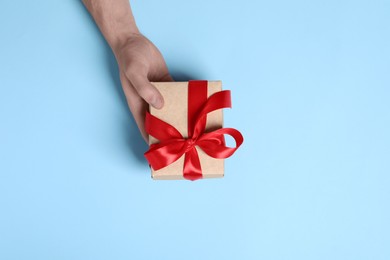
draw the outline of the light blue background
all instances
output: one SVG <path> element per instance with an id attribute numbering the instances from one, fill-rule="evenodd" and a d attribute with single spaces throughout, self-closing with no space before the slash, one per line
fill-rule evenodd
<path id="1" fill-rule="evenodd" d="M 133 10 L 140 29 L 161 49 L 176 80 L 199 79 L 221 79 L 233 95 L 233 109 L 225 111 L 226 125 L 238 128 L 246 138 L 244 145 L 234 156 L 226 161 L 226 178 L 196 182 L 174 181 L 152 181 L 148 167 L 142 156 L 147 147 L 142 143 L 121 91 L 115 59 L 90 17 L 79 1 L 23 1 L 1 0 L 0 8 L 0 259 L 327 259 L 390 259 L 390 191 L 390 75 L 390 1 L 179 1 L 133 0 Z"/>

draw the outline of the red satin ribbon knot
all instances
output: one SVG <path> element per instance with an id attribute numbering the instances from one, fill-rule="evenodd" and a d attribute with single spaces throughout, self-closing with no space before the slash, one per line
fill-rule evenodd
<path id="1" fill-rule="evenodd" d="M 160 141 L 159 143 L 152 144 L 149 149 L 144 155 L 153 169 L 158 170 L 165 167 L 174 162 L 184 155 L 183 177 L 189 180 L 196 180 L 203 177 L 200 163 L 198 153 L 195 147 L 198 146 L 209 156 L 217 159 L 224 159 L 230 157 L 239 147 L 243 142 L 243 137 L 240 132 L 232 128 L 222 128 L 209 132 L 205 132 L 207 114 L 218 109 L 231 108 L 231 98 L 230 91 L 221 91 L 214 94 L 207 98 L 207 81 L 189 81 L 188 100 L 188 138 L 184 138 L 180 132 L 173 126 L 161 120 L 147 112 L 145 120 L 145 128 L 147 133 Z M 236 147 L 226 147 L 224 139 L 224 134 L 232 136 L 236 143 Z"/>

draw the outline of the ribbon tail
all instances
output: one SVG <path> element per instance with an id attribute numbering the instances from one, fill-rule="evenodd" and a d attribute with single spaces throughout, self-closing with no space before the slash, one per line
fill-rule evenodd
<path id="1" fill-rule="evenodd" d="M 193 148 L 186 152 L 185 154 L 183 170 L 183 177 L 186 179 L 193 181 L 203 178 L 200 161 L 199 158 L 197 151 L 195 147 L 193 147 Z"/>

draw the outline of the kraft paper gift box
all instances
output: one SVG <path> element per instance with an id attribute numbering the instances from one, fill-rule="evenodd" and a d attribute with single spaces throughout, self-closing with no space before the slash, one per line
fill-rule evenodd
<path id="1" fill-rule="evenodd" d="M 162 109 L 156 109 L 151 106 L 148 108 L 151 115 L 169 124 L 178 130 L 184 138 L 188 138 L 188 112 L 189 102 L 198 102 L 191 95 L 189 92 L 189 82 L 155 82 L 151 83 L 160 91 L 164 99 L 164 105 Z M 224 159 L 218 159 L 211 157 L 207 154 L 199 147 L 195 146 L 200 161 L 202 178 L 220 178 L 224 176 Z M 172 163 L 158 170 L 151 168 L 152 172 L 152 178 L 156 180 L 175 180 L 186 179 L 183 175 L 183 167 L 185 160 L 185 154 Z M 205 133 L 222 128 L 223 126 L 223 109 L 218 109 L 207 114 L 205 129 Z M 222 81 L 203 81 L 203 87 L 207 86 L 207 98 L 216 93 L 222 90 Z M 158 140 L 149 134 L 149 144 L 151 145 L 160 143 Z M 157 129 L 152 124 L 150 127 L 156 131 L 162 131 L 166 129 Z M 238 140 L 237 147 L 243 142 Z M 230 102 L 230 91 L 229 94 L 229 104 Z M 192 91 L 197 90 L 193 88 Z M 241 136 L 242 140 L 241 134 L 236 134 Z M 194 84 L 198 82 L 197 80 Z"/>

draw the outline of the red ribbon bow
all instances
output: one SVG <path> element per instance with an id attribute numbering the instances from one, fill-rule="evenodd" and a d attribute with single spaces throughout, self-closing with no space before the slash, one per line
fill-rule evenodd
<path id="1" fill-rule="evenodd" d="M 214 158 L 223 159 L 230 157 L 238 148 L 243 142 L 243 137 L 240 132 L 232 128 L 222 128 L 209 132 L 205 133 L 206 119 L 207 114 L 218 109 L 231 108 L 231 100 L 230 91 L 221 91 L 214 94 L 207 98 L 207 81 L 189 81 L 188 92 L 188 138 L 184 138 L 180 132 L 173 126 L 161 120 L 147 112 L 146 114 L 145 125 L 146 132 L 160 141 L 159 143 L 152 144 L 149 150 L 144 155 L 154 170 L 158 170 L 165 167 L 179 159 L 184 154 L 185 156 L 183 170 L 183 177 L 190 180 L 196 180 L 202 178 L 202 171 L 197 151 L 195 146 L 199 147 L 208 155 Z M 224 136 L 226 134 L 232 136 L 236 143 L 236 147 L 231 148 L 225 145 Z"/>

